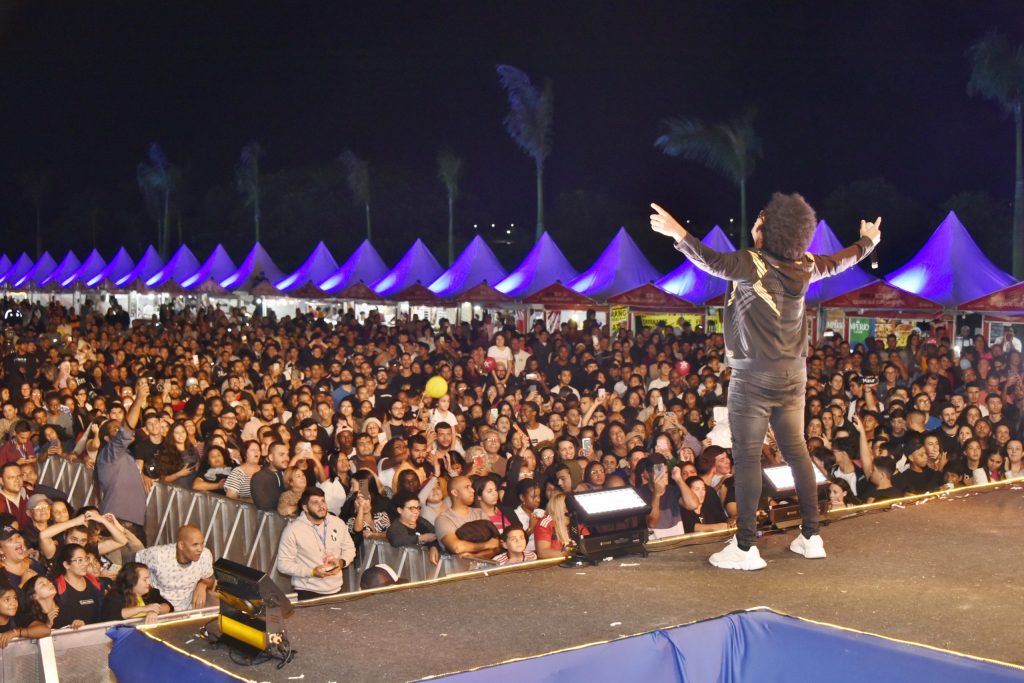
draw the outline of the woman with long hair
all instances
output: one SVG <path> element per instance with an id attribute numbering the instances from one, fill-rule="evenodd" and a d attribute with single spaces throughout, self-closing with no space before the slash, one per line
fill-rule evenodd
<path id="1" fill-rule="evenodd" d="M 211 445 L 206 448 L 196 476 L 192 483 L 193 490 L 201 491 L 222 492 L 225 482 L 231 471 L 226 450 L 223 446 Z"/>
<path id="2" fill-rule="evenodd" d="M 360 469 L 351 476 L 360 490 L 355 496 L 351 496 L 342 507 L 340 517 L 347 522 L 354 541 L 358 544 L 364 539 L 381 540 L 386 538 L 386 532 L 391 523 L 389 513 L 391 506 L 390 499 L 384 496 L 383 489 L 377 477 L 369 471 Z M 366 491 L 365 496 L 361 490 L 365 485 Z"/>
<path id="3" fill-rule="evenodd" d="M 515 523 L 504 510 L 499 506 L 500 496 L 498 485 L 493 475 L 474 479 L 473 484 L 475 495 L 474 507 L 479 508 L 495 526 L 501 532 L 507 526 Z"/>
<path id="4" fill-rule="evenodd" d="M 542 559 L 564 556 L 564 548 L 571 542 L 569 517 L 565 501 L 565 494 L 560 491 L 551 495 L 546 508 L 546 516 L 535 526 L 535 541 L 537 556 Z"/>
<path id="5" fill-rule="evenodd" d="M 1 586 L 0 591 L 0 648 L 6 647 L 13 639 L 22 637 L 35 638 L 40 638 L 48 636 L 51 630 L 43 621 L 35 618 L 30 619 L 28 623 L 24 625 L 24 620 L 18 620 L 19 606 L 19 598 L 17 590 L 10 586 Z"/>
<path id="6" fill-rule="evenodd" d="M 172 606 L 151 583 L 150 571 L 145 564 L 137 562 L 128 562 L 121 569 L 105 598 L 103 608 L 103 621 L 116 621 L 127 619 L 143 618 L 145 623 L 154 623 L 159 615 L 166 614 L 174 611 Z"/>
<path id="7" fill-rule="evenodd" d="M 724 515 L 721 505 L 711 505 L 704 509 L 704 503 L 709 493 L 706 482 L 700 477 L 695 475 L 686 479 L 685 483 L 693 493 L 699 504 L 694 510 L 688 510 L 684 506 L 681 510 L 682 519 L 685 533 L 716 531 L 727 530 L 733 526 Z M 717 495 L 714 489 L 710 489 L 710 495 Z"/>
<path id="8" fill-rule="evenodd" d="M 231 471 L 224 483 L 224 492 L 227 497 L 233 499 L 242 499 L 247 500 L 251 498 L 250 483 L 252 477 L 261 469 L 262 451 L 260 444 L 256 441 L 250 440 L 243 445 L 243 461 Z"/>
<path id="9" fill-rule="evenodd" d="M 833 510 L 844 509 L 852 506 L 861 504 L 861 502 L 854 494 L 849 484 L 845 479 L 839 478 L 833 478 L 829 480 L 828 493 L 828 510 Z"/>
<path id="10" fill-rule="evenodd" d="M 102 609 L 104 593 L 98 578 L 87 572 L 88 559 L 85 547 L 71 543 L 62 546 L 57 553 L 54 564 L 56 574 L 54 583 L 57 590 L 56 602 L 60 610 L 54 622 L 54 628 L 73 626 L 77 621 L 86 624 L 102 622 Z"/>
<path id="11" fill-rule="evenodd" d="M 187 429 L 183 421 L 178 421 L 172 426 L 169 437 L 163 441 L 155 457 L 156 470 L 162 483 L 183 486 L 187 485 L 194 474 L 199 460 L 197 450 L 189 444 L 189 438 Z"/>

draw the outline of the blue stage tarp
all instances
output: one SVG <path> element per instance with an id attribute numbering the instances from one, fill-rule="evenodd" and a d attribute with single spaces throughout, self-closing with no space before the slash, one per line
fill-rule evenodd
<path id="1" fill-rule="evenodd" d="M 590 646 L 448 676 L 437 680 L 455 683 L 594 683 L 598 681 L 642 681 L 646 683 L 764 683 L 804 681 L 828 681 L 832 683 L 926 683 L 986 683 L 1024 681 L 1022 669 L 815 623 L 765 610 L 728 614 L 718 618 Z"/>
<path id="2" fill-rule="evenodd" d="M 247 679 L 230 675 L 219 669 L 173 649 L 162 643 L 138 632 L 134 627 L 118 626 L 108 630 L 107 634 L 113 641 L 108 663 L 117 680 L 122 682 L 141 681 L 148 683 L 220 683 L 235 682 Z"/>

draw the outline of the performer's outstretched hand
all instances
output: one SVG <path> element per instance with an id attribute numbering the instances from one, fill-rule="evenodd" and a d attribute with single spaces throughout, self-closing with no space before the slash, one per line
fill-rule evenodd
<path id="1" fill-rule="evenodd" d="M 656 232 L 672 238 L 676 242 L 681 241 L 687 234 L 686 230 L 666 211 L 657 204 L 653 203 L 650 205 L 654 209 L 655 213 L 650 216 L 651 229 Z"/>
<path id="2" fill-rule="evenodd" d="M 873 245 L 877 245 L 881 240 L 880 225 L 883 218 L 879 217 L 872 223 L 861 219 L 860 236 L 863 237 L 868 236 L 872 241 Z"/>

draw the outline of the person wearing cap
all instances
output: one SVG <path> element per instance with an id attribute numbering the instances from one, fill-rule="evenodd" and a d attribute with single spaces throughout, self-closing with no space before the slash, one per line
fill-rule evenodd
<path id="1" fill-rule="evenodd" d="M 39 534 L 48 527 L 51 516 L 51 500 L 43 494 L 35 493 L 28 498 L 27 507 L 30 522 L 22 528 L 23 536 L 30 547 L 39 550 Z"/>
<path id="2" fill-rule="evenodd" d="M 276 566 L 280 573 L 290 576 L 299 600 L 306 600 L 338 594 L 344 589 L 344 569 L 354 561 L 356 550 L 346 524 L 328 511 L 325 495 L 320 487 L 312 487 L 304 491 L 298 503 L 302 513 L 287 526 L 281 536 Z"/>

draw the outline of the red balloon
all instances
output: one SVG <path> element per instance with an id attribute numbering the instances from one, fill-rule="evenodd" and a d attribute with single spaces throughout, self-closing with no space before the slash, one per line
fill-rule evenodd
<path id="1" fill-rule="evenodd" d="M 691 368 L 690 364 L 686 360 L 681 360 L 676 362 L 675 366 L 675 370 L 677 374 L 684 377 L 690 374 Z"/>
<path id="2" fill-rule="evenodd" d="M 487 372 L 495 372 L 497 365 L 497 361 L 492 357 L 487 357 L 484 362 L 484 366 Z"/>

